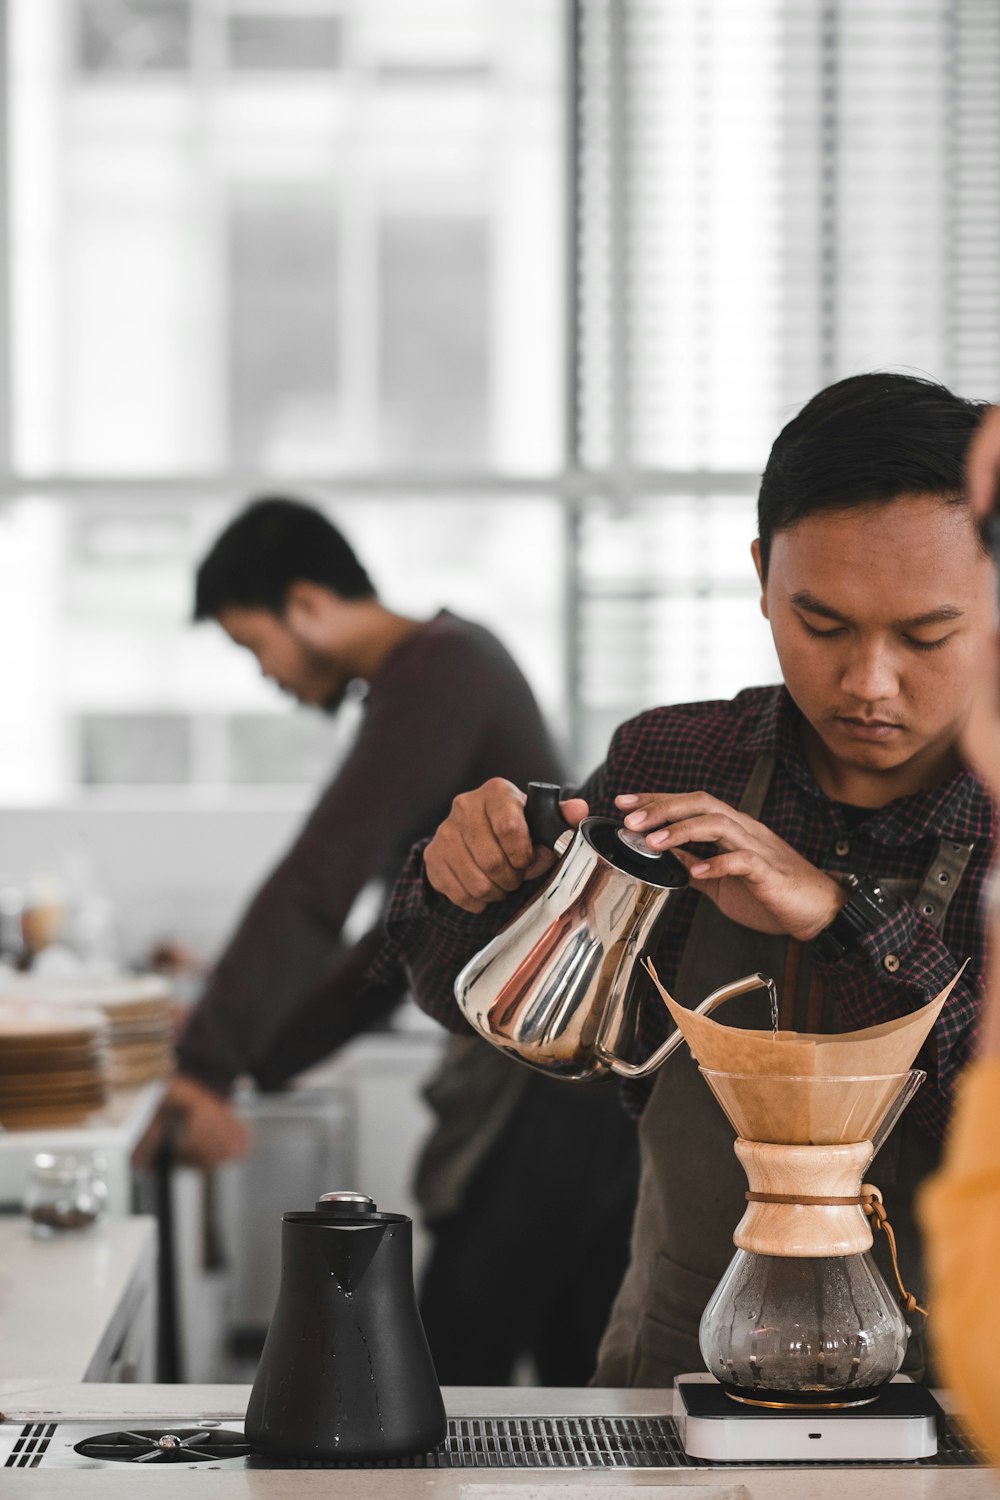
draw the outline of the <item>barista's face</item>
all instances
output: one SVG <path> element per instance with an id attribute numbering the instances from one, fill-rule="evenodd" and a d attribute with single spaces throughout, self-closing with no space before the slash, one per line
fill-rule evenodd
<path id="1" fill-rule="evenodd" d="M 980 548 L 968 508 L 917 495 L 863 508 L 816 514 L 773 536 L 767 579 L 762 581 L 762 610 L 770 622 L 786 685 L 806 720 L 806 750 L 824 790 L 869 806 L 933 783 L 952 766 L 956 742 L 972 701 L 978 646 L 994 620 L 994 569 Z M 759 547 L 754 542 L 754 555 L 760 572 Z"/>
<path id="2" fill-rule="evenodd" d="M 329 712 L 335 711 L 342 701 L 345 689 L 352 676 L 329 650 L 322 650 L 309 640 L 309 625 L 300 621 L 298 608 L 288 607 L 280 617 L 267 609 L 226 606 L 217 615 L 219 623 L 233 641 L 251 652 L 258 662 L 262 675 L 304 705 L 318 706 Z"/>

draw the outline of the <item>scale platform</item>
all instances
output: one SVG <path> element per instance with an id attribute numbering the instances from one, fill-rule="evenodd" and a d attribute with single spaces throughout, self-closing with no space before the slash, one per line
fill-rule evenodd
<path id="1" fill-rule="evenodd" d="M 691 1457 L 718 1462 L 910 1461 L 934 1456 L 938 1448 L 938 1429 L 945 1415 L 929 1389 L 900 1376 L 886 1386 L 875 1402 L 866 1407 L 840 1410 L 771 1410 L 743 1405 L 730 1397 L 709 1373 L 692 1373 L 677 1377 L 678 1402 L 675 1417 L 683 1449 Z"/>

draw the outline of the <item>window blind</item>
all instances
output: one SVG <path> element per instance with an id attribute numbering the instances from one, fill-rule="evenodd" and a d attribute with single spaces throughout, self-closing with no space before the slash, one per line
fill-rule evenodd
<path id="1" fill-rule="evenodd" d="M 585 510 L 581 562 L 582 720 L 585 745 L 593 757 L 609 720 L 657 700 L 726 695 L 753 680 L 773 680 L 777 669 L 759 613 L 749 555 L 756 482 L 776 432 L 806 398 L 836 378 L 875 367 L 928 374 L 973 397 L 1000 397 L 1000 7 L 992 0 L 626 0 L 617 5 L 581 0 L 578 49 L 579 311 L 578 401 L 581 457 L 606 497 Z M 716 565 L 720 518 L 740 540 L 740 560 Z"/>

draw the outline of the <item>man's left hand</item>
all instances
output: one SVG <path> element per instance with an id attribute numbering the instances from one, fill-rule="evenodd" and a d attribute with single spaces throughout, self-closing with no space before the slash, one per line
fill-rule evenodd
<path id="1" fill-rule="evenodd" d="M 182 1117 L 182 1131 L 176 1147 L 176 1157 L 179 1162 L 209 1170 L 226 1161 L 246 1156 L 252 1144 L 251 1131 L 227 1100 L 195 1079 L 178 1074 L 170 1081 L 156 1114 L 132 1153 L 135 1165 L 144 1168 L 152 1167 L 162 1147 L 168 1116 L 176 1114 Z"/>
<path id="2" fill-rule="evenodd" d="M 729 919 L 757 931 L 786 935 L 806 943 L 829 925 L 846 900 L 846 891 L 835 879 L 807 861 L 766 826 L 704 792 L 680 794 L 632 794 L 616 797 L 616 804 L 625 817 L 626 827 L 646 835 L 649 848 L 671 850 L 688 870 L 692 887 L 706 895 Z M 702 859 L 682 847 L 688 844 L 713 844 L 720 852 Z"/>

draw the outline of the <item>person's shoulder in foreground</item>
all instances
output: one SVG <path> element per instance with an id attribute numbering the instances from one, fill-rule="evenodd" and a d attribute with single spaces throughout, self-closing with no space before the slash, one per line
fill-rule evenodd
<path id="1" fill-rule="evenodd" d="M 1000 912 L 996 908 L 997 876 L 995 867 L 987 905 L 991 915 L 991 959 L 987 976 L 982 1051 L 960 1079 L 942 1169 L 923 1189 L 919 1208 L 931 1277 L 932 1336 L 941 1373 L 957 1398 L 962 1419 L 993 1460 L 1000 1461 L 1000 1401 L 991 1372 L 1000 1335 L 1000 1304 L 996 1289 L 996 1269 L 1000 1256 L 1000 966 Z M 1000 799 L 1000 646 L 994 634 L 983 633 L 979 682 L 963 734 L 963 752 L 994 797 Z M 970 504 L 978 517 L 990 516 L 1000 505 L 1000 406 L 987 413 L 970 448 L 968 470 Z"/>
<path id="2" fill-rule="evenodd" d="M 1000 1407 L 991 1373 L 998 1334 L 997 1266 L 1000 1261 L 1000 1055 L 974 1062 L 959 1081 L 943 1167 L 923 1188 L 919 1208 L 931 1281 L 931 1335 L 942 1378 L 959 1399 L 962 1419 L 995 1460 L 1000 1459 Z"/>

